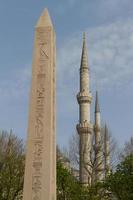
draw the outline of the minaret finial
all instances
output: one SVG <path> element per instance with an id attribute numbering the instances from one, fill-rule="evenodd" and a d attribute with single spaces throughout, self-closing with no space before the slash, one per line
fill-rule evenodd
<path id="1" fill-rule="evenodd" d="M 95 113 L 98 112 L 100 112 L 99 100 L 98 95 L 98 91 L 96 91 L 96 95 L 95 106 Z"/>
<path id="2" fill-rule="evenodd" d="M 84 31 L 83 36 L 83 42 L 82 53 L 81 60 L 81 64 L 80 68 L 88 68 L 88 57 L 87 53 L 86 40 L 86 34 Z"/>

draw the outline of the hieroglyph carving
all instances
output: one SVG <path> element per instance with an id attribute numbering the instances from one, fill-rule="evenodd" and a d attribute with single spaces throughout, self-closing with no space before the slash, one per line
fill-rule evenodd
<path id="1" fill-rule="evenodd" d="M 36 96 L 36 102 L 35 109 L 36 107 L 35 120 L 35 135 L 34 140 L 33 157 L 32 168 L 33 166 L 32 181 L 32 200 L 41 200 L 42 182 L 42 167 L 43 163 L 42 156 L 43 152 L 45 151 L 43 143 L 44 139 L 44 129 L 45 125 L 44 123 L 45 103 L 45 93 L 47 89 L 45 84 L 46 80 L 46 75 L 45 71 L 49 64 L 49 58 L 48 56 L 49 52 L 48 45 L 47 45 L 50 39 L 50 34 L 47 27 L 47 30 L 43 28 L 38 28 L 37 31 L 37 42 L 39 54 L 38 61 L 36 83 L 37 83 Z"/>

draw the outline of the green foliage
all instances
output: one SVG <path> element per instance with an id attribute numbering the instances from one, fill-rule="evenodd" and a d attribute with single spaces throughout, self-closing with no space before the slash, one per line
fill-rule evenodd
<path id="1" fill-rule="evenodd" d="M 64 168 L 62 164 L 57 160 L 57 200 L 113 200 L 115 196 L 117 200 L 133 200 L 133 155 L 128 155 L 117 167 L 115 172 L 110 174 L 105 182 L 101 182 L 91 186 L 92 187 L 82 187 L 77 179 L 72 176 L 71 172 Z M 21 140 L 11 133 L 2 132 L 0 135 L 0 200 L 21 200 L 22 198 L 23 183 L 25 158 L 24 147 L 22 140 Z"/>
<path id="2" fill-rule="evenodd" d="M 81 198 L 81 194 L 82 188 L 80 186 L 80 185 L 76 179 L 72 176 L 68 170 L 64 168 L 60 162 L 57 162 L 57 199 L 60 200 L 76 200 L 81 199 L 80 196 Z"/>
<path id="3" fill-rule="evenodd" d="M 63 168 L 62 164 L 58 162 L 57 165 L 57 199 L 60 200 L 89 200 L 110 200 L 114 199 L 123 200 L 133 200 L 133 155 L 130 155 L 121 163 L 117 166 L 116 172 L 110 174 L 105 181 L 106 182 L 100 182 L 90 187 L 85 188 L 81 187 L 81 186 L 78 182 L 70 173 L 67 169 Z"/>
<path id="4" fill-rule="evenodd" d="M 0 133 L 0 200 L 12 200 L 21 199 L 23 185 L 24 165 L 24 149 L 22 140 L 19 139 L 14 135 L 11 133 L 4 132 Z"/>
<path id="5" fill-rule="evenodd" d="M 118 165 L 115 173 L 111 173 L 109 177 L 107 179 L 105 185 L 106 188 L 114 194 L 114 196 L 116 196 L 118 200 L 133 200 L 133 154 L 132 154 L 128 156 L 127 156 L 123 162 L 122 162 Z"/>
<path id="6" fill-rule="evenodd" d="M 98 182 L 100 183 L 95 183 L 97 184 L 90 186 L 92 187 L 88 187 L 88 200 L 111 200 L 111 199 L 110 195 L 104 187 L 104 183 L 102 182 Z"/>
<path id="7" fill-rule="evenodd" d="M 97 184 L 90 187 L 82 187 L 79 183 L 79 181 L 74 178 L 68 170 L 64 168 L 60 162 L 57 162 L 57 200 L 110 200 L 108 193 L 104 190 L 103 185 L 102 183 L 97 183 Z"/>

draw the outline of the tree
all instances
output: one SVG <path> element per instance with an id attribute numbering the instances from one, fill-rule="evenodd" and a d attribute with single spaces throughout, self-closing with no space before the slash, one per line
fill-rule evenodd
<path id="1" fill-rule="evenodd" d="M 119 200 L 132 200 L 133 198 L 133 154 L 131 154 L 127 156 L 124 161 L 123 161 L 118 165 L 115 173 L 111 173 L 107 179 L 105 183 L 105 187 L 106 186 L 108 191 L 109 191 Z"/>
<path id="2" fill-rule="evenodd" d="M 23 186 L 24 168 L 24 164 L 25 158 L 23 141 L 21 140 L 12 133 L 12 131 L 10 131 L 10 133 L 3 131 L 0 134 L 0 199 L 3 200 L 14 200 L 21 199 Z"/>
<path id="3" fill-rule="evenodd" d="M 85 197 L 84 199 L 86 192 L 85 194 L 84 188 L 82 188 L 77 179 L 74 177 L 72 175 L 67 169 L 63 167 L 62 163 L 59 160 L 57 163 L 57 199 L 60 200 L 83 200 L 81 199 L 85 200 Z"/>
<path id="4" fill-rule="evenodd" d="M 57 163 L 57 200 L 111 200 L 110 195 L 106 192 L 106 188 L 105 190 L 104 187 L 103 183 L 98 183 L 89 187 L 85 187 L 81 185 L 80 184 L 72 175 L 62 164 L 59 160 Z"/>
<path id="5" fill-rule="evenodd" d="M 120 159 L 122 160 L 126 157 L 131 154 L 133 154 L 133 137 L 131 137 L 128 142 L 126 142 L 123 149 L 122 150 L 121 154 L 120 155 Z"/>
<path id="6" fill-rule="evenodd" d="M 79 135 L 76 133 L 72 135 L 69 140 L 69 150 L 67 151 L 69 151 L 68 155 L 71 163 L 74 168 L 79 168 Z"/>
<path id="7" fill-rule="evenodd" d="M 77 169 L 79 168 L 79 135 L 76 133 L 72 135 L 69 141 L 69 154 L 68 152 L 69 159 L 73 167 Z M 110 165 L 111 169 L 115 169 L 115 168 L 119 161 L 118 156 L 119 158 L 119 151 L 118 146 L 116 141 L 111 134 L 109 130 L 110 151 Z M 95 172 L 96 165 L 95 164 L 96 160 L 95 159 L 95 149 L 94 142 L 92 142 L 91 159 L 91 172 L 89 172 L 93 180 L 93 175 Z M 103 153 L 100 155 L 102 156 L 101 161 L 102 159 L 104 163 L 104 135 L 105 130 L 103 126 L 102 125 L 101 132 L 101 139 L 102 151 Z M 92 141 L 94 141 L 94 133 L 93 136 Z"/>

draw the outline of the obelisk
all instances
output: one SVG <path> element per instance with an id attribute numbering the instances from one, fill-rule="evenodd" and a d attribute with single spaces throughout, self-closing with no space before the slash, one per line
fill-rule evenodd
<path id="1" fill-rule="evenodd" d="M 56 200 L 56 153 L 55 130 L 55 34 L 53 26 L 47 9 L 45 9 L 38 21 L 36 26 L 35 33 L 34 50 L 33 54 L 32 77 L 32 84 L 31 88 L 29 117 L 28 130 L 27 148 L 26 155 L 26 163 L 25 170 L 24 183 L 23 200 Z"/>

